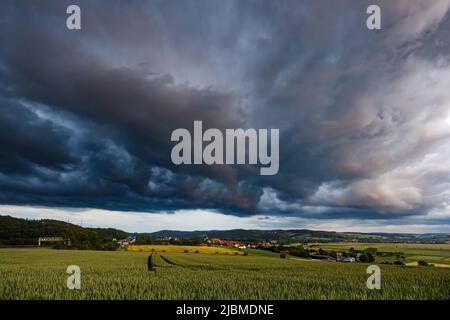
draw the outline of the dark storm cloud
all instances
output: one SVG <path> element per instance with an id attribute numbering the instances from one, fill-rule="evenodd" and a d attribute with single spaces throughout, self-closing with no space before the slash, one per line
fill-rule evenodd
<path id="1" fill-rule="evenodd" d="M 19 173 L 30 173 L 34 164 L 50 168 L 60 169 L 77 162 L 76 156 L 72 156 L 69 148 L 67 144 L 70 138 L 69 132 L 60 127 L 55 125 L 49 121 L 42 120 L 32 112 L 19 103 L 5 98 L 0 98 L 0 102 L 2 114 L 0 118 L 0 125 L 2 133 L 0 137 L 1 150 L 0 151 L 2 167 L 2 172 Z"/>
<path id="2" fill-rule="evenodd" d="M 18 1 L 2 2 L 0 17 L 0 135 L 0 202 L 5 203 L 152 211 L 194 208 L 206 208 L 237 215 L 264 213 L 330 218 L 336 217 L 383 218 L 422 214 L 445 206 L 449 182 L 441 177 L 450 172 L 449 166 L 436 167 L 449 152 L 446 122 L 450 97 L 444 84 L 450 77 L 447 46 L 449 1 L 375 1 L 382 7 L 383 31 L 369 31 L 365 26 L 367 1 L 351 1 L 345 4 L 334 1 L 211 1 L 90 2 L 78 1 L 82 11 L 82 31 L 68 31 L 65 27 L 67 1 L 24 2 Z M 192 128 L 194 120 L 203 120 L 204 126 L 222 129 L 243 127 L 280 128 L 280 171 L 278 175 L 262 177 L 249 167 L 233 166 L 174 166 L 170 160 L 170 133 L 177 128 Z"/>

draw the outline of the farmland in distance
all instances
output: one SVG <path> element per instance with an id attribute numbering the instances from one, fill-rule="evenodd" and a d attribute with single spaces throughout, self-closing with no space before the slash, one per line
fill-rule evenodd
<path id="1" fill-rule="evenodd" d="M 192 253 L 215 254 L 243 254 L 243 253 L 233 248 L 219 247 L 200 246 L 166 245 L 130 245 L 127 247 L 127 251 L 148 252 L 159 252 L 163 253 L 164 252 Z"/>
<path id="2" fill-rule="evenodd" d="M 348 251 L 352 248 L 359 250 L 363 250 L 369 248 L 376 248 L 381 253 L 391 253 L 393 258 L 397 255 L 403 257 L 405 264 L 409 266 L 416 266 L 418 261 L 425 261 L 432 264 L 437 267 L 450 268 L 450 244 L 426 243 L 356 243 L 340 242 L 338 243 L 312 243 L 306 246 L 308 249 L 316 249 L 321 248 L 324 250 Z M 384 256 L 376 256 L 376 263 L 392 260 Z"/>

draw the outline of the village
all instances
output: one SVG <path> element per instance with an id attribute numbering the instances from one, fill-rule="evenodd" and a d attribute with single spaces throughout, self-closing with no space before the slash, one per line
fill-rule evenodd
<path id="1" fill-rule="evenodd" d="M 141 240 L 141 241 L 134 235 L 130 235 L 128 238 L 119 240 L 115 239 L 112 240 L 116 242 L 122 247 L 133 244 L 147 244 L 151 243 L 166 244 L 164 245 L 173 244 L 188 244 L 202 246 L 223 246 L 235 248 L 240 249 L 248 249 L 246 248 L 256 249 L 260 247 L 270 247 L 275 245 L 278 243 L 275 241 L 264 241 L 258 242 L 248 241 L 230 240 L 222 239 L 215 237 L 209 238 L 206 236 L 200 239 L 185 239 L 181 237 L 171 236 L 158 237 L 154 239 L 148 239 L 144 240 L 145 243 Z"/>
<path id="2" fill-rule="evenodd" d="M 358 261 L 365 262 L 373 262 L 377 250 L 372 248 L 375 252 L 359 252 L 352 249 L 350 253 L 345 251 L 339 252 L 332 251 L 328 252 L 320 248 L 312 249 L 307 249 L 297 244 L 281 244 L 277 241 L 247 241 L 227 239 L 221 239 L 217 237 L 213 237 L 209 238 L 208 236 L 193 239 L 174 236 L 166 236 L 154 238 L 145 238 L 147 239 L 138 238 L 131 234 L 127 239 L 117 240 L 113 239 L 119 244 L 121 248 L 125 249 L 130 245 L 177 245 L 207 247 L 220 247 L 233 248 L 239 251 L 244 251 L 249 249 L 256 250 L 264 250 L 279 254 L 280 258 L 285 258 L 292 256 L 302 258 L 320 260 L 330 262 L 344 262 L 353 263 Z"/>

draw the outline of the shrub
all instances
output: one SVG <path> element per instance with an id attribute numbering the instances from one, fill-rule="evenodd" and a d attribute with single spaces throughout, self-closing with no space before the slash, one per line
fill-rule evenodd
<path id="1" fill-rule="evenodd" d="M 364 254 L 361 254 L 359 258 L 359 261 L 362 262 L 368 262 L 369 260 L 368 256 Z"/>
<path id="2" fill-rule="evenodd" d="M 309 256 L 309 252 L 304 249 L 305 248 L 299 247 L 301 248 L 298 248 L 290 250 L 289 251 L 290 254 L 295 256 L 308 258 Z"/>
<path id="3" fill-rule="evenodd" d="M 188 253 L 189 251 L 188 250 L 184 250 L 184 253 Z"/>
<path id="4" fill-rule="evenodd" d="M 285 259 L 286 257 L 286 256 L 283 252 L 281 255 L 280 253 L 280 258 Z"/>
<path id="5" fill-rule="evenodd" d="M 418 265 L 421 266 L 429 266 L 429 265 L 426 261 L 420 260 L 419 262 L 418 260 Z"/>
<path id="6" fill-rule="evenodd" d="M 371 247 L 367 248 L 364 250 L 367 254 L 376 255 L 377 253 L 377 248 L 374 248 Z"/>

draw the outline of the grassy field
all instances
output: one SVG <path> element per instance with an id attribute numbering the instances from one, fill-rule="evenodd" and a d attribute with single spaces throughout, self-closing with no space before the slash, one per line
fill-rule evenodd
<path id="1" fill-rule="evenodd" d="M 382 272 L 382 290 L 370 290 L 366 288 L 367 273 L 367 264 L 359 263 L 352 264 L 282 259 L 275 257 L 233 255 L 166 252 L 153 253 L 152 257 L 156 272 L 147 271 L 147 262 L 148 252 L 115 251 L 111 252 L 40 249 L 0 249 L 0 299 L 449 299 L 450 281 L 450 269 L 427 267 L 408 267 L 385 265 L 380 265 Z M 81 290 L 67 290 L 66 285 L 67 276 L 66 268 L 70 265 L 78 265 L 81 269 Z"/>
<path id="2" fill-rule="evenodd" d="M 127 247 L 127 251 L 148 252 L 176 252 L 183 253 L 187 251 L 191 253 L 216 254 L 243 254 L 243 252 L 239 252 L 237 249 L 235 250 L 231 248 L 221 247 L 194 246 L 167 245 L 130 245 Z"/>
<path id="3" fill-rule="evenodd" d="M 273 257 L 278 258 L 280 257 L 280 253 L 272 252 L 267 250 L 263 250 L 247 248 L 248 249 L 243 249 L 243 252 L 246 252 L 247 254 L 259 256 L 268 257 Z"/>
<path id="4" fill-rule="evenodd" d="M 344 250 L 348 251 L 351 247 L 357 250 L 362 250 L 368 248 L 376 248 L 380 252 L 399 253 L 406 258 L 405 261 L 408 265 L 412 266 L 417 265 L 417 261 L 423 260 L 434 264 L 438 267 L 450 267 L 450 244 L 414 244 L 404 243 L 406 244 L 398 243 L 353 243 L 343 242 L 341 243 L 323 243 L 309 244 L 308 248 L 321 248 L 325 250 L 332 250 L 337 251 Z M 388 259 L 384 257 L 377 257 L 377 263 Z"/>

